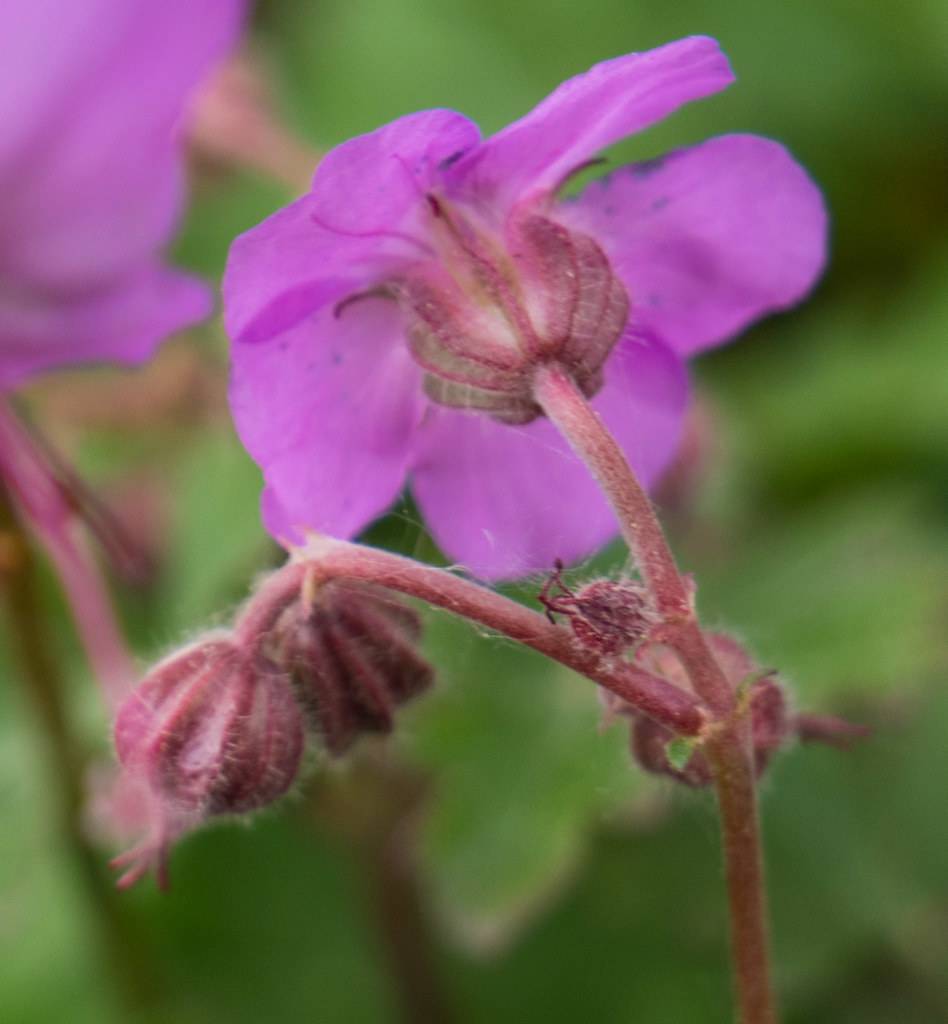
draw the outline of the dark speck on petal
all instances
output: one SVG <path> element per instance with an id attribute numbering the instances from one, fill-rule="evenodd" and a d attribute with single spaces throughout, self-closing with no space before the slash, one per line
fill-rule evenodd
<path id="1" fill-rule="evenodd" d="M 670 201 L 666 195 L 655 199 L 651 204 L 650 209 L 654 212 L 660 211 L 668 205 Z"/>
<path id="2" fill-rule="evenodd" d="M 467 150 L 458 150 L 448 156 L 441 161 L 438 166 L 439 170 L 443 171 L 449 168 L 463 156 Z"/>
<path id="3" fill-rule="evenodd" d="M 629 169 L 635 178 L 646 178 L 662 168 L 667 158 L 662 156 L 631 165 Z"/>

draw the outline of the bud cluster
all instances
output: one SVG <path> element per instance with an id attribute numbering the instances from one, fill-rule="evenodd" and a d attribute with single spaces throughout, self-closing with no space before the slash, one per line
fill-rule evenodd
<path id="1" fill-rule="evenodd" d="M 391 731 L 396 707 L 432 684 L 433 672 L 415 649 L 421 631 L 419 616 L 379 588 L 332 581 L 307 593 L 297 580 L 286 590 L 264 584 L 245 607 L 241 620 L 266 627 L 210 633 L 158 663 L 118 709 L 114 732 L 116 749 L 127 783 L 124 791 L 140 793 L 149 834 L 142 844 L 116 860 L 114 865 L 129 868 L 119 884 L 130 885 L 154 866 L 161 882 L 165 876 L 168 848 L 174 840 L 212 818 L 245 814 L 275 802 L 289 790 L 298 776 L 308 735 L 334 756 L 345 753 L 362 733 Z"/>
<path id="2" fill-rule="evenodd" d="M 736 714 L 749 716 L 755 770 L 758 778 L 764 773 L 778 750 L 795 740 L 813 740 L 844 746 L 867 733 L 865 728 L 835 718 L 792 713 L 786 691 L 775 672 L 760 670 L 744 647 L 731 636 L 721 633 L 706 633 L 705 637 L 717 662 L 734 689 L 736 697 Z M 712 768 L 699 743 L 676 739 L 675 734 L 659 723 L 637 712 L 615 695 L 603 692 L 608 716 L 620 715 L 630 719 L 630 748 L 635 761 L 648 772 L 665 775 L 689 787 L 706 787 L 713 781 Z M 680 687 L 688 688 L 687 674 L 671 649 L 658 645 L 643 645 L 636 653 L 636 664 Z"/>
<path id="3" fill-rule="evenodd" d="M 669 744 L 675 739 L 669 730 L 650 719 L 636 715 L 631 728 L 630 745 L 634 758 L 641 767 L 652 773 L 663 774 L 691 787 L 703 787 L 709 785 L 713 778 L 711 766 L 698 746 L 683 763 L 676 763 L 670 754 Z M 790 720 L 785 692 L 772 676 L 766 676 L 751 682 L 747 696 L 747 709 L 751 719 L 751 735 L 754 752 L 754 765 L 758 777 L 764 772 L 774 754 L 790 736 Z"/>
<path id="4" fill-rule="evenodd" d="M 427 689 L 433 681 L 433 668 L 416 652 L 422 626 L 418 614 L 377 587 L 338 582 L 327 583 L 311 602 L 296 602 L 283 613 L 274 630 L 273 642 L 278 659 L 292 678 L 297 696 L 309 715 L 309 720 L 331 754 L 343 754 L 362 733 L 387 733 L 393 729 L 395 707 Z"/>

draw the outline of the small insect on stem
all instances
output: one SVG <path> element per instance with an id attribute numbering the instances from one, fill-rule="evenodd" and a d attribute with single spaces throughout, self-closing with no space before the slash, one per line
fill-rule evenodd
<path id="1" fill-rule="evenodd" d="M 537 596 L 550 622 L 555 623 L 557 614 L 565 615 L 577 640 L 607 656 L 614 656 L 642 642 L 656 623 L 656 617 L 651 607 L 645 588 L 637 581 L 626 579 L 598 579 L 574 591 L 566 584 L 562 576 L 564 569 L 562 560 L 556 559 L 552 573 Z"/>

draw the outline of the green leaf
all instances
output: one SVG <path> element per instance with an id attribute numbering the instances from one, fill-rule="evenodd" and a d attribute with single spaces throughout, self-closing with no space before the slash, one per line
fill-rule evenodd
<path id="1" fill-rule="evenodd" d="M 941 644 L 948 548 L 921 506 L 910 494 L 888 490 L 849 495 L 823 504 L 799 516 L 744 537 L 744 544 L 725 565 L 700 573 L 699 602 L 704 620 L 740 631 L 760 662 L 790 676 L 810 705 L 821 706 L 837 695 L 855 697 L 910 691 L 931 678 L 943 663 Z"/>
<path id="2" fill-rule="evenodd" d="M 695 740 L 682 737 L 674 737 L 667 744 L 665 750 L 666 756 L 671 767 L 678 771 L 683 771 L 690 760 L 696 745 Z"/>
<path id="3" fill-rule="evenodd" d="M 231 606 L 245 596 L 253 576 L 273 548 L 261 525 L 259 515 L 260 473 L 228 427 L 197 439 L 180 465 L 172 485 L 176 497 L 175 518 L 161 591 L 154 602 L 165 637 L 176 640 L 181 631 L 203 627 L 209 618 L 226 614 Z"/>
<path id="4" fill-rule="evenodd" d="M 440 672 L 435 690 L 407 716 L 400 727 L 407 753 L 432 771 L 437 791 L 425 835 L 426 861 L 445 915 L 466 940 L 478 946 L 501 942 L 534 914 L 578 867 L 585 854 L 592 827 L 618 805 L 627 805 L 642 780 L 629 759 L 624 729 L 599 733 L 600 709 L 594 684 L 507 642 L 479 636 L 463 624 L 441 615 L 431 620 L 426 650 Z"/>

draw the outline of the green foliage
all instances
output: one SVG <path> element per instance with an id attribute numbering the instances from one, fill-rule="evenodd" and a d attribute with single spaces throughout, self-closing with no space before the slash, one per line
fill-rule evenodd
<path id="1" fill-rule="evenodd" d="M 680 771 L 684 770 L 694 752 L 695 744 L 694 740 L 678 736 L 669 741 L 666 747 L 666 755 L 670 766 L 674 769 Z"/>

